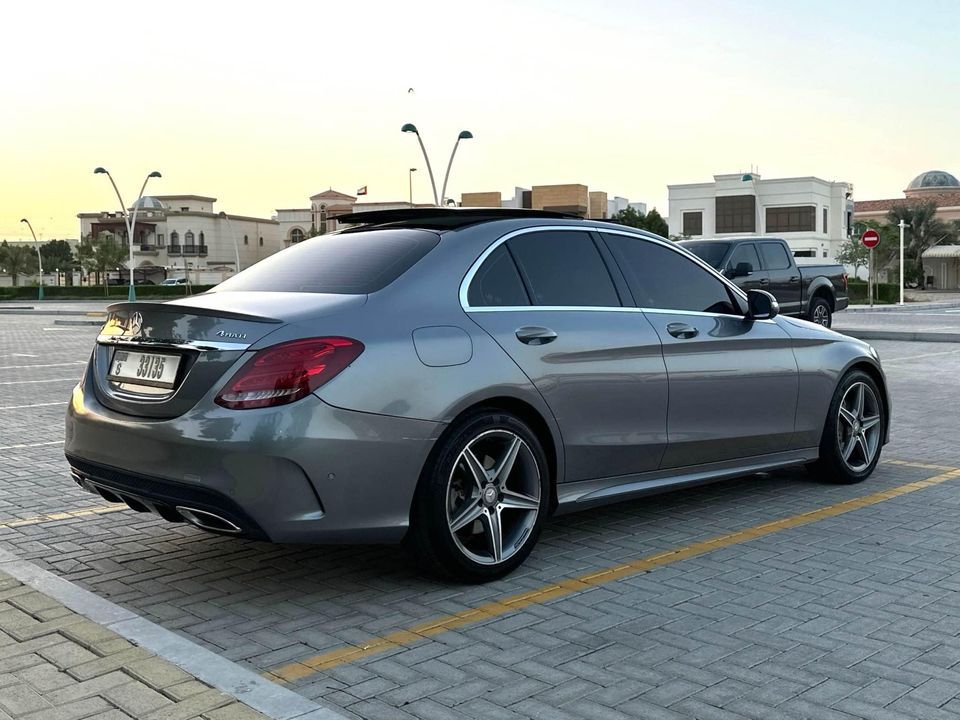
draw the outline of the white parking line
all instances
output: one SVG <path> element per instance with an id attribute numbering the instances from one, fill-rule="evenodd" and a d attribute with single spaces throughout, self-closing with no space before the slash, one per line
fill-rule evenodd
<path id="1" fill-rule="evenodd" d="M 10 406 L 0 406 L 0 411 L 7 410 L 25 409 L 38 407 L 57 406 L 67 404 L 67 401 L 59 401 L 55 402 L 51 402 L 31 404 Z"/>
<path id="2" fill-rule="evenodd" d="M 38 447 L 56 445 L 62 444 L 64 440 L 59 440 L 53 441 L 39 443 L 25 444 L 20 444 L 5 446 L 0 446 L 0 451 Z"/>
<path id="3" fill-rule="evenodd" d="M 0 370 L 26 369 L 35 368 L 61 367 L 78 365 L 87 363 L 84 361 L 73 361 L 71 362 L 44 364 L 19 365 L 13 366 L 0 366 Z"/>
<path id="4" fill-rule="evenodd" d="M 68 378 L 55 378 L 40 380 L 10 381 L 0 382 L 0 385 L 9 385 L 30 384 L 67 381 L 75 382 L 79 381 L 79 377 L 72 377 Z"/>
<path id="5" fill-rule="evenodd" d="M 890 363 L 921 358 L 939 356 L 960 353 L 960 349 L 954 349 L 956 350 L 918 354 L 909 356 L 886 359 L 881 359 L 882 366 Z"/>

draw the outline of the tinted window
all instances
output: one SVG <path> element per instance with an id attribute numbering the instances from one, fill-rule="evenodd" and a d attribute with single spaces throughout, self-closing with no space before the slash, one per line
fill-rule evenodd
<path id="1" fill-rule="evenodd" d="M 766 231 L 772 233 L 788 232 L 815 231 L 815 206 L 797 206 L 795 207 L 779 207 L 766 209 Z"/>
<path id="2" fill-rule="evenodd" d="M 760 246 L 765 269 L 770 270 L 779 270 L 791 268 L 791 263 L 790 258 L 783 246 L 778 243 L 761 243 Z"/>
<path id="3" fill-rule="evenodd" d="M 364 294 L 377 291 L 396 279 L 431 250 L 439 242 L 439 235 L 421 230 L 401 229 L 391 229 L 318 236 L 294 245 L 261 261 L 218 285 L 215 290 L 243 291 L 333 293 L 342 294 Z"/>
<path id="4" fill-rule="evenodd" d="M 755 232 L 756 212 L 755 197 L 751 195 L 740 195 L 738 196 L 725 196 L 717 197 L 715 201 L 716 227 L 716 233 Z"/>
<path id="5" fill-rule="evenodd" d="M 683 247 L 694 254 L 712 267 L 719 269 L 721 264 L 729 249 L 729 243 L 717 242 L 700 242 L 696 243 L 682 243 Z"/>
<path id="6" fill-rule="evenodd" d="M 501 245 L 487 258 L 478 270 L 470 286 L 468 294 L 468 302 L 473 307 L 496 306 L 524 306 L 530 304 L 527 294 L 514 262 L 505 245 Z"/>
<path id="7" fill-rule="evenodd" d="M 702 228 L 702 212 L 684 212 L 682 215 L 682 234 L 686 236 L 699 236 L 703 235 Z"/>
<path id="8" fill-rule="evenodd" d="M 528 285 L 533 305 L 558 306 L 590 306 L 615 307 L 621 304 L 608 271 L 590 235 L 584 232 L 568 231 L 544 231 L 521 235 L 508 241 L 508 245 Z"/>
<path id="9" fill-rule="evenodd" d="M 726 267 L 732 268 L 736 268 L 739 263 L 746 263 L 750 265 L 752 271 L 759 271 L 761 266 L 755 245 L 751 243 L 747 243 L 736 246 Z"/>
<path id="10" fill-rule="evenodd" d="M 648 241 L 617 235 L 604 235 L 605 239 L 622 269 L 639 307 L 733 314 L 740 315 L 724 283 L 705 270 L 684 254 Z"/>

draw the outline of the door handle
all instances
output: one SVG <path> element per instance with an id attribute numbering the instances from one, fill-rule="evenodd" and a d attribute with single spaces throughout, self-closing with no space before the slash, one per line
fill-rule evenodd
<path id="1" fill-rule="evenodd" d="M 517 339 L 522 343 L 535 346 L 547 344 L 553 341 L 558 337 L 556 332 L 546 327 L 534 326 L 524 326 L 515 331 Z"/>
<path id="2" fill-rule="evenodd" d="M 769 278 L 763 278 L 758 281 L 762 285 L 768 285 L 770 282 Z"/>
<path id="3" fill-rule="evenodd" d="M 690 325 L 683 323 L 671 323 L 667 325 L 667 332 L 675 338 L 684 339 L 690 339 L 696 337 L 699 333 L 698 329 Z"/>
<path id="4" fill-rule="evenodd" d="M 791 276 L 789 280 L 792 283 L 798 282 L 800 278 L 798 277 L 800 276 Z"/>

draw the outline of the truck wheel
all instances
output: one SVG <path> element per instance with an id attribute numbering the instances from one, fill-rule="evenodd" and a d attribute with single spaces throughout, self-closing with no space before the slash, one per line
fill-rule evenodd
<path id="1" fill-rule="evenodd" d="M 811 300 L 808 312 L 808 320 L 812 322 L 828 328 L 832 327 L 832 314 L 829 303 L 824 297 L 815 297 Z"/>

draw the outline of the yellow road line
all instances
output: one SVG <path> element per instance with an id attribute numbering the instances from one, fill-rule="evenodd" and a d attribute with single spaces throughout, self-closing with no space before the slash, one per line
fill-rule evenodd
<path id="1" fill-rule="evenodd" d="M 837 503 L 824 507 L 690 544 L 676 549 L 626 562 L 620 565 L 559 581 L 541 588 L 514 595 L 467 610 L 418 624 L 407 629 L 372 638 L 362 645 L 351 645 L 278 667 L 262 674 L 269 679 L 281 683 L 290 682 L 388 650 L 413 645 L 425 639 L 462 626 L 512 613 L 533 604 L 550 601 L 686 559 L 797 527 L 873 505 L 960 477 L 960 469 L 895 461 L 890 463 L 899 465 L 946 470 L 939 475 Z"/>
<path id="2" fill-rule="evenodd" d="M 40 515 L 19 519 L 0 521 L 0 528 L 15 528 L 19 527 L 39 524 L 43 523 L 104 514 L 128 509 L 126 505 L 118 504 L 97 506 L 80 510 L 70 511 Z"/>

